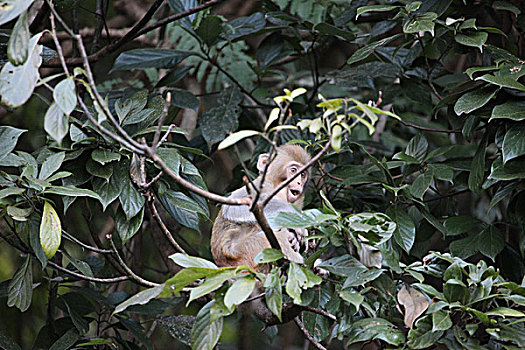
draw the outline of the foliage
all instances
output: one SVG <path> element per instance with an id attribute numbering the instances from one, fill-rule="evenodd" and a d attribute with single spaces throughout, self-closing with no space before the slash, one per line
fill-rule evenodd
<path id="1" fill-rule="evenodd" d="M 103 38 L 104 23 L 76 1 L 40 2 L 9 0 L 0 8 L 0 24 L 7 28 L 0 72 L 0 100 L 5 107 L 0 128 L 0 223 L 3 311 L 18 322 L 0 323 L 0 348 L 68 349 L 73 348 L 164 348 L 174 338 L 195 349 L 213 349 L 217 343 L 231 343 L 231 325 L 239 323 L 240 305 L 262 300 L 278 321 L 288 321 L 292 304 L 302 308 L 295 321 L 317 347 L 359 346 L 367 341 L 386 348 L 512 349 L 525 346 L 524 181 L 525 150 L 523 42 L 524 18 L 517 1 L 481 1 L 473 4 L 449 0 L 407 1 L 265 0 L 241 17 L 214 7 L 219 1 L 172 0 L 155 3 L 128 34 L 111 42 Z M 272 228 L 309 228 L 309 249 L 304 265 L 288 261 L 279 250 L 265 249 L 254 260 L 269 267 L 266 275 L 248 267 L 217 267 L 209 258 L 209 224 L 216 212 L 209 190 L 226 192 L 242 185 L 240 173 L 250 178 L 250 156 L 287 142 L 299 143 L 320 159 L 314 165 L 305 209 L 267 217 Z M 96 33 L 61 49 L 56 42 L 70 36 L 69 27 L 81 28 L 78 15 Z M 212 157 L 240 164 L 233 169 L 206 165 Z M 226 190 L 214 185 L 233 170 L 236 177 Z M 132 41 L 138 37 L 149 44 L 140 46 Z M 100 59 L 118 52 L 111 62 Z M 159 27 L 159 35 L 146 35 Z"/>

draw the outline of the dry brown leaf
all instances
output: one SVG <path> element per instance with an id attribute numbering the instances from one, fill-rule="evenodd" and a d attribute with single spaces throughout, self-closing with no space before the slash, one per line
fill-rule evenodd
<path id="1" fill-rule="evenodd" d="M 397 297 L 399 304 L 403 305 L 405 310 L 404 322 L 407 327 L 411 329 L 416 318 L 420 316 L 429 306 L 429 301 L 427 297 L 423 294 L 417 290 L 409 286 L 404 285 L 400 290 Z"/>

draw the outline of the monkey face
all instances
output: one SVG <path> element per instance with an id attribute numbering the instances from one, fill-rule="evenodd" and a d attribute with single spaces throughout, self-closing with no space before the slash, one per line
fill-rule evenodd
<path id="1" fill-rule="evenodd" d="M 303 172 L 290 183 L 286 188 L 281 191 L 278 195 L 281 199 L 290 203 L 294 203 L 302 196 L 308 177 L 307 173 Z M 284 181 L 296 174 L 298 170 L 302 167 L 302 164 L 295 162 L 289 162 L 283 170 L 284 174 L 283 174 Z"/>

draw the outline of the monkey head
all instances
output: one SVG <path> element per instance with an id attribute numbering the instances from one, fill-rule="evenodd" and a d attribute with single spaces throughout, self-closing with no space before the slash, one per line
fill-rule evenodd
<path id="1" fill-rule="evenodd" d="M 291 177 L 296 174 L 299 169 L 309 162 L 311 158 L 308 154 L 302 147 L 295 145 L 284 145 L 277 148 L 277 152 L 275 158 L 270 164 L 267 173 L 267 180 L 271 182 L 272 188 L 274 188 Z M 306 184 L 309 178 L 309 171 L 305 171 L 298 176 L 286 187 L 279 192 L 276 196 L 283 201 L 295 204 L 301 208 Z M 257 168 L 261 174 L 264 170 L 269 158 L 269 154 L 261 154 L 258 159 Z"/>

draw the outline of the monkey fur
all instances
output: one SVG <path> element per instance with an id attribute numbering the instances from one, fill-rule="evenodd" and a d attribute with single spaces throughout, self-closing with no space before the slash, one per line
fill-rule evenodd
<path id="1" fill-rule="evenodd" d="M 211 250 L 216 263 L 220 266 L 236 266 L 245 265 L 263 271 L 264 267 L 257 265 L 254 261 L 255 256 L 265 248 L 270 248 L 270 244 L 255 218 L 246 205 L 237 206 L 223 205 L 213 226 L 211 240 Z M 276 156 L 268 168 L 261 194 L 259 201 L 263 200 L 281 183 L 287 179 L 310 160 L 308 153 L 298 145 L 284 145 L 277 148 Z M 291 202 L 299 208 L 303 207 L 304 193 L 309 173 L 298 175 L 290 184 L 271 199 L 264 209 L 265 216 L 275 215 L 280 212 L 294 212 Z M 299 263 L 303 263 L 303 258 L 299 252 L 299 246 L 303 241 L 306 231 L 282 228 L 274 232 L 282 251 L 289 260 Z M 245 186 L 232 193 L 231 198 L 242 198 L 250 195 Z M 268 154 L 263 154 L 259 158 L 257 168 L 262 174 L 268 160 Z M 261 175 L 252 182 L 256 188 L 260 187 Z M 255 193 L 253 187 L 250 191 L 252 197 Z"/>

